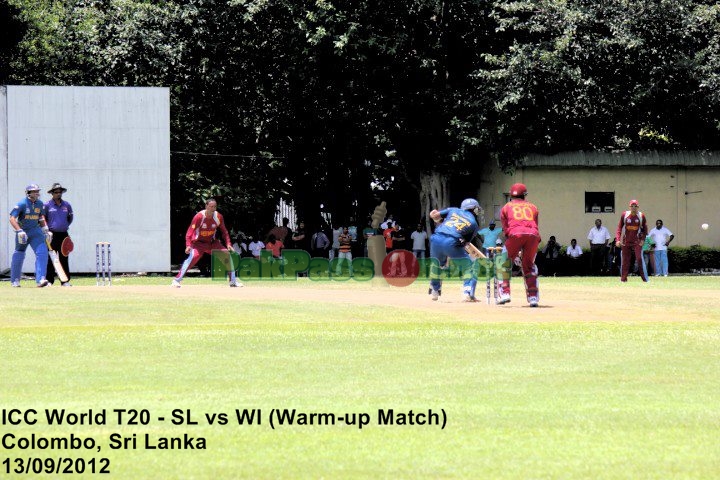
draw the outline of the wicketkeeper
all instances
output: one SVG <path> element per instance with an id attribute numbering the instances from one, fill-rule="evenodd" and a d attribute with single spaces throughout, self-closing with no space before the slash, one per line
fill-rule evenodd
<path id="1" fill-rule="evenodd" d="M 524 280 L 527 300 L 531 307 L 537 307 L 539 300 L 538 271 L 535 260 L 539 243 L 541 239 L 538 227 L 538 210 L 535 205 L 525 200 L 528 192 L 526 186 L 520 182 L 511 186 L 510 193 L 511 200 L 502 209 L 500 214 L 503 229 L 506 234 L 505 251 L 503 255 L 501 274 L 502 279 L 499 283 L 499 305 L 511 302 L 510 289 L 510 281 L 512 269 L 511 260 L 521 254 L 521 267 Z"/>

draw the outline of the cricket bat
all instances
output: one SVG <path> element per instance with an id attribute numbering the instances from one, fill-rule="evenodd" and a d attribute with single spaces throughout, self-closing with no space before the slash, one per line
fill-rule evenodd
<path id="1" fill-rule="evenodd" d="M 464 244 L 464 248 L 469 255 L 472 259 L 478 259 L 487 258 L 485 254 L 474 245 L 472 243 L 468 242 Z"/>
<path id="2" fill-rule="evenodd" d="M 46 243 L 48 247 L 48 253 L 50 257 L 58 278 L 62 283 L 68 282 L 68 277 L 62 266 L 57 252 L 53 250 L 50 243 L 46 237 Z"/>

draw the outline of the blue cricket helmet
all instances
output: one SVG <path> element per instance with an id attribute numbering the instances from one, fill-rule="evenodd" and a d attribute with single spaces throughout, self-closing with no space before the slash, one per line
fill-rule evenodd
<path id="1" fill-rule="evenodd" d="M 466 198 L 468 199 L 463 200 L 460 207 L 463 210 L 467 210 L 471 211 L 475 215 L 481 215 L 483 211 L 479 203 L 476 199 L 470 198 Z"/>
<path id="2" fill-rule="evenodd" d="M 470 198 L 466 198 L 468 199 L 463 200 L 461 204 L 460 208 L 464 210 L 474 210 L 475 208 L 479 208 L 480 206 L 477 200 Z"/>

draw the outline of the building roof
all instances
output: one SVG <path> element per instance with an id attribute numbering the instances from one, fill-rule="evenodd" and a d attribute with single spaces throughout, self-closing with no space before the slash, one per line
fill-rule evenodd
<path id="1" fill-rule="evenodd" d="M 554 155 L 545 155 L 531 154 L 522 159 L 519 166 L 525 168 L 536 168 L 540 167 L 549 168 L 590 167 L 640 167 L 651 166 L 674 167 L 720 167 L 720 151 L 649 151 L 627 152 L 575 151 L 577 152 L 565 152 Z"/>

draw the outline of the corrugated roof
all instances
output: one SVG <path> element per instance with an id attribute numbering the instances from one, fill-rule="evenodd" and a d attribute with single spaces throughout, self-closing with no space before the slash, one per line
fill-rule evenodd
<path id="1" fill-rule="evenodd" d="M 566 152 L 553 155 L 540 155 L 532 154 L 527 156 L 520 162 L 520 166 L 527 168 L 548 167 L 560 168 L 579 167 L 641 167 L 646 166 L 685 167 L 720 167 L 720 152 L 686 151 L 662 151 L 622 152 L 614 153 L 610 152 L 580 151 L 578 152 Z"/>

